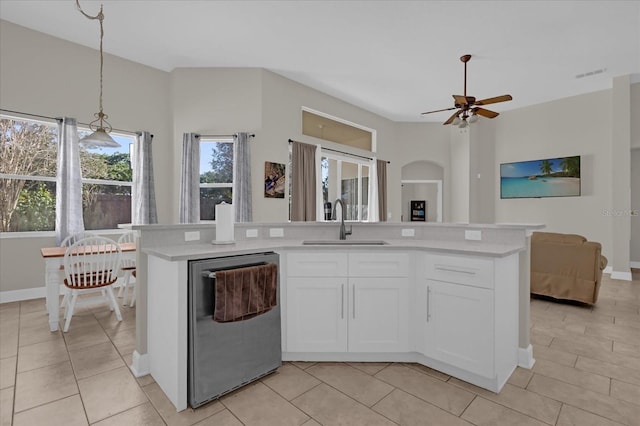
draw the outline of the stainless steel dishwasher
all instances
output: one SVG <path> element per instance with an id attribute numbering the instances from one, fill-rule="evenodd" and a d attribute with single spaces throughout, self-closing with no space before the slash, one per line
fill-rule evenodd
<path id="1" fill-rule="evenodd" d="M 272 263 L 279 264 L 279 255 L 272 252 L 189 261 L 189 278 L 188 299 L 189 303 L 188 328 L 188 403 L 195 408 L 276 370 L 282 365 L 279 283 L 278 278 L 277 305 L 267 312 L 246 320 L 222 323 L 213 321 L 215 272 L 219 271 Z"/>

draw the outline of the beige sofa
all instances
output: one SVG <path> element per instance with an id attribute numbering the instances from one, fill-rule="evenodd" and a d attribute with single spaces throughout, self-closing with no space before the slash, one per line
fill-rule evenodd
<path id="1" fill-rule="evenodd" d="M 579 235 L 539 232 L 533 232 L 531 239 L 531 274 L 530 279 L 531 293 L 561 299 L 572 300 L 592 304 L 596 304 L 603 271 L 607 264 L 607 258 L 601 255 L 601 243 L 587 241 L 585 237 Z"/>

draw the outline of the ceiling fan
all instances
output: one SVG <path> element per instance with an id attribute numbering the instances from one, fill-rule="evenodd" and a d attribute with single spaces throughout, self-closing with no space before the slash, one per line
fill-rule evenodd
<path id="1" fill-rule="evenodd" d="M 477 100 L 472 96 L 467 96 L 467 62 L 471 59 L 472 55 L 468 54 L 459 58 L 464 64 L 465 69 L 464 74 L 464 95 L 453 95 L 454 101 L 454 107 L 436 110 L 422 113 L 422 115 L 451 110 L 458 110 L 442 124 L 446 125 L 451 124 L 457 125 L 462 128 L 466 127 L 468 123 L 472 123 L 478 120 L 478 116 L 482 116 L 488 118 L 493 118 L 498 117 L 499 113 L 480 107 L 480 106 L 512 100 L 512 96 L 508 94 L 481 100 Z"/>

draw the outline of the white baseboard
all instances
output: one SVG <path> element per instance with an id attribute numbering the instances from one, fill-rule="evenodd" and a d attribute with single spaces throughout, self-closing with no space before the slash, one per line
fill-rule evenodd
<path id="1" fill-rule="evenodd" d="M 611 279 L 621 280 L 632 281 L 632 275 L 631 271 L 612 271 L 611 274 Z"/>
<path id="2" fill-rule="evenodd" d="M 132 361 L 132 365 L 129 367 L 135 377 L 141 377 L 150 374 L 150 365 L 149 354 L 139 354 L 137 350 L 133 352 Z"/>
<path id="3" fill-rule="evenodd" d="M 631 268 L 640 269 L 640 261 L 632 261 L 631 260 L 630 265 Z"/>
<path id="4" fill-rule="evenodd" d="M 530 369 L 534 367 L 535 361 L 533 357 L 533 349 L 531 344 L 526 348 L 518 348 L 518 366 L 523 367 L 521 368 Z"/>
<path id="5" fill-rule="evenodd" d="M 603 273 L 610 274 L 611 274 L 612 270 L 612 266 L 606 266 L 604 270 L 603 269 Z"/>
<path id="6" fill-rule="evenodd" d="M 17 301 L 34 300 L 32 299 L 46 298 L 46 289 L 44 285 L 39 287 L 25 289 L 6 291 L 0 291 L 0 304 L 4 303 L 8 303 Z M 64 286 L 60 285 L 60 295 L 64 294 Z"/>

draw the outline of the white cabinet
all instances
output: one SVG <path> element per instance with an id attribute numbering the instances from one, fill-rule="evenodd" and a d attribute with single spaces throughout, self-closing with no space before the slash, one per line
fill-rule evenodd
<path id="1" fill-rule="evenodd" d="M 326 277 L 321 278 L 307 277 L 287 277 L 287 347 L 289 352 L 347 352 L 347 308 L 346 293 L 347 279 Z"/>
<path id="2" fill-rule="evenodd" d="M 407 352 L 409 348 L 409 279 L 410 257 L 408 253 L 380 252 L 354 252 L 349 254 L 348 268 L 349 272 L 350 303 L 349 332 L 349 352 Z"/>
<path id="3" fill-rule="evenodd" d="M 349 338 L 348 345 L 350 352 L 408 352 L 409 321 L 408 308 L 408 278 L 393 277 L 395 278 L 349 278 L 350 294 Z"/>
<path id="4" fill-rule="evenodd" d="M 517 258 L 513 256 L 495 259 L 472 256 L 433 254 L 429 253 L 422 256 L 422 277 L 418 284 L 416 300 L 414 306 L 419 340 L 417 349 L 430 359 L 489 380 L 490 386 L 499 389 L 515 367 L 517 359 L 517 283 L 514 279 L 517 275 Z"/>
<path id="5" fill-rule="evenodd" d="M 488 289 L 426 279 L 425 327 L 423 353 L 429 357 L 486 377 L 493 377 L 493 291 Z"/>
<path id="6" fill-rule="evenodd" d="M 290 360 L 325 361 L 387 361 L 418 362 L 497 393 L 502 388 L 517 365 L 518 349 L 518 253 L 499 258 L 481 256 L 421 252 L 415 253 L 390 250 L 344 250 L 292 252 L 286 258 L 286 325 L 287 346 L 285 357 Z"/>
<path id="7" fill-rule="evenodd" d="M 287 352 L 408 352 L 409 308 L 408 295 L 409 281 L 408 276 L 409 255 L 405 253 L 383 253 L 316 252 L 312 253 L 290 253 L 287 262 Z"/>

